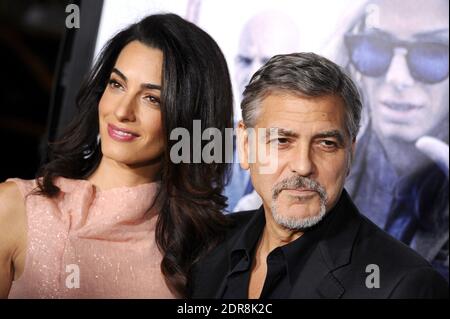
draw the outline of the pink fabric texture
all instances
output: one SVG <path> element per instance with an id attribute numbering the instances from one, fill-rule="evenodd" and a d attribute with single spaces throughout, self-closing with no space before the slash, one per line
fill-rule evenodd
<path id="1" fill-rule="evenodd" d="M 59 178 L 55 182 L 61 191 L 58 197 L 52 199 L 42 196 L 30 194 L 36 186 L 36 182 L 18 179 L 9 179 L 16 183 L 24 196 L 27 216 L 27 249 L 24 273 L 13 283 L 8 298 L 174 298 L 165 283 L 160 267 L 162 256 L 155 243 L 155 228 L 157 213 L 152 205 L 160 183 L 151 183 L 130 187 L 121 187 L 108 190 L 99 190 L 88 181 Z"/>

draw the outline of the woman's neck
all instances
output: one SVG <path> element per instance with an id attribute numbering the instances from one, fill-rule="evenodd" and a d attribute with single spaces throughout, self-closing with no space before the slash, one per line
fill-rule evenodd
<path id="1" fill-rule="evenodd" d="M 105 190 L 113 188 L 126 186 L 129 187 L 135 186 L 156 181 L 160 179 L 161 163 L 159 162 L 148 163 L 144 165 L 129 165 L 117 162 L 112 159 L 103 156 L 98 167 L 91 176 L 87 177 L 89 181 L 100 189 Z"/>

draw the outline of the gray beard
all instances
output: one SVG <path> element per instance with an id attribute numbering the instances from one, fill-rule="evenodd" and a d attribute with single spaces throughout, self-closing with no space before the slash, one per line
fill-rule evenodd
<path id="1" fill-rule="evenodd" d="M 326 213 L 326 207 L 321 202 L 319 214 L 315 216 L 303 218 L 299 217 L 291 217 L 293 216 L 287 217 L 279 214 L 276 208 L 276 202 L 272 206 L 272 214 L 274 219 L 276 223 L 285 228 L 292 230 L 305 230 L 314 226 L 322 220 Z"/>
<path id="2" fill-rule="evenodd" d="M 272 190 L 272 203 L 271 212 L 275 222 L 281 226 L 290 230 L 305 230 L 318 224 L 326 214 L 327 193 L 323 187 L 317 182 L 308 178 L 296 175 L 283 180 L 275 185 Z M 314 216 L 305 218 L 292 216 L 288 217 L 284 216 L 278 211 L 277 204 L 277 200 L 280 193 L 283 189 L 294 189 L 296 188 L 307 188 L 315 191 L 319 194 L 320 200 L 320 208 L 318 214 Z"/>

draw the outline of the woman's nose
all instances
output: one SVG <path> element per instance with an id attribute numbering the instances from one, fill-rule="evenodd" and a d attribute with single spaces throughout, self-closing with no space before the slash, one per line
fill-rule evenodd
<path id="1" fill-rule="evenodd" d="M 121 122 L 134 122 L 136 119 L 135 109 L 136 107 L 134 100 L 132 96 L 124 96 L 119 102 L 115 109 L 114 113 L 117 119 Z"/>

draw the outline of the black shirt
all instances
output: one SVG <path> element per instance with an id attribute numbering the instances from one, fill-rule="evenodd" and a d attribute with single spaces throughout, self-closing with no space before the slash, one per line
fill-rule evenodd
<path id="1" fill-rule="evenodd" d="M 294 241 L 286 245 L 279 247 L 270 252 L 267 258 L 267 272 L 265 281 L 260 296 L 261 299 L 277 299 L 288 298 L 291 292 L 293 286 L 309 256 L 313 251 L 330 220 L 332 211 L 330 211 L 319 224 L 305 231 L 304 234 Z M 244 299 L 248 298 L 248 292 L 252 263 L 255 256 L 257 243 L 262 234 L 265 224 L 265 218 L 263 206 L 261 207 L 251 220 L 231 250 L 230 259 L 231 270 L 227 277 L 227 284 L 224 293 L 223 298 L 228 299 Z"/>

